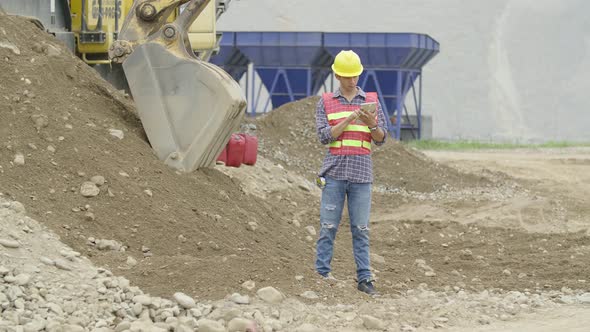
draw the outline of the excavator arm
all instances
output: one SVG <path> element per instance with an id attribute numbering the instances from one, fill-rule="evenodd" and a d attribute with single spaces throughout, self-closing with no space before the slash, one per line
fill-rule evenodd
<path id="1" fill-rule="evenodd" d="M 123 68 L 143 126 L 151 145 L 157 156 L 167 164 L 179 170 L 189 172 L 199 168 L 212 166 L 229 139 L 232 132 L 236 131 L 243 118 L 246 104 L 241 88 L 233 78 L 219 67 L 199 59 L 192 50 L 188 36 L 188 31 L 191 25 L 211 0 L 135 0 L 125 20 L 118 38 L 109 49 L 109 57 L 113 62 L 122 63 Z M 173 22 L 168 21 L 170 14 L 180 12 Z M 183 11 L 176 10 L 184 3 Z"/>

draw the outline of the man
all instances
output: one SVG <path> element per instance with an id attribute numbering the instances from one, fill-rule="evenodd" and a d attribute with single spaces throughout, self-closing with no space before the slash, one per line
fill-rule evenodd
<path id="1" fill-rule="evenodd" d="M 371 152 L 371 142 L 380 145 L 384 143 L 386 136 L 386 120 L 378 100 L 376 93 L 365 93 L 357 84 L 363 69 L 359 56 L 354 51 L 341 51 L 335 58 L 332 69 L 341 86 L 333 93 L 325 93 L 319 101 L 316 110 L 316 125 L 319 138 L 322 144 L 329 144 L 329 149 L 319 173 L 318 183 L 322 189 L 320 220 L 320 229 L 316 251 L 316 271 L 325 278 L 333 279 L 330 265 L 333 255 L 334 242 L 341 219 L 345 201 L 347 201 L 353 244 L 354 257 L 357 269 L 358 290 L 372 295 L 376 293 L 371 275 L 369 253 L 369 219 L 371 203 L 371 188 L 373 180 Z M 361 107 L 361 103 L 376 102 L 376 113 Z"/>

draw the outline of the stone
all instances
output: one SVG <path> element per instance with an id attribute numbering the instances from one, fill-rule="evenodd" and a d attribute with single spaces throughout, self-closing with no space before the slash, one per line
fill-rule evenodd
<path id="1" fill-rule="evenodd" d="M 311 291 L 304 291 L 300 296 L 304 298 L 311 299 L 318 299 L 319 297 L 315 292 Z"/>
<path id="2" fill-rule="evenodd" d="M 577 296 L 577 300 L 581 303 L 584 304 L 590 304 L 590 293 L 587 292 Z"/>
<path id="3" fill-rule="evenodd" d="M 196 305 L 195 300 L 191 297 L 181 292 L 178 292 L 173 295 L 174 300 L 182 307 L 186 309 L 194 308 Z"/>
<path id="4" fill-rule="evenodd" d="M 99 187 L 105 184 L 106 181 L 104 177 L 99 175 L 95 175 L 89 180 L 92 182 L 97 186 Z"/>
<path id="5" fill-rule="evenodd" d="M 20 55 L 21 53 L 19 48 L 15 45 L 6 41 L 0 41 L 0 48 L 4 48 L 9 50 L 16 55 Z"/>
<path id="6" fill-rule="evenodd" d="M 6 248 L 11 248 L 15 249 L 20 247 L 21 245 L 18 241 L 14 240 L 6 239 L 0 239 L 0 245 Z"/>
<path id="7" fill-rule="evenodd" d="M 23 204 L 17 201 L 12 201 L 11 203 L 10 201 L 9 209 L 17 213 L 26 213 L 25 208 Z"/>
<path id="8" fill-rule="evenodd" d="M 246 280 L 248 281 L 243 282 L 241 286 L 246 289 L 251 291 L 252 290 L 255 288 L 255 282 L 251 280 Z"/>
<path id="9" fill-rule="evenodd" d="M 386 326 L 385 327 L 385 323 L 381 320 L 372 316 L 368 315 L 361 315 L 361 319 L 363 320 L 363 326 L 370 330 L 384 330 Z"/>
<path id="10" fill-rule="evenodd" d="M 246 305 L 250 303 L 250 300 L 249 296 L 245 295 L 240 295 L 239 293 L 235 293 L 231 295 L 230 300 L 235 303 L 238 304 L 244 304 Z"/>
<path id="11" fill-rule="evenodd" d="M 372 263 L 381 264 L 385 264 L 386 262 L 384 257 L 373 253 L 370 254 L 370 259 Z"/>
<path id="12" fill-rule="evenodd" d="M 13 164 L 21 166 L 25 164 L 25 159 L 23 154 L 19 153 L 14 156 Z"/>
<path id="13" fill-rule="evenodd" d="M 265 287 L 258 290 L 257 293 L 258 297 L 264 301 L 271 304 L 277 304 L 281 303 L 284 299 L 284 295 L 276 289 L 274 287 L 268 286 L 270 287 Z"/>
<path id="14" fill-rule="evenodd" d="M 134 303 L 138 303 L 145 306 L 149 306 L 152 302 L 152 300 L 150 296 L 146 295 L 136 295 L 138 296 L 134 296 L 132 300 Z"/>
<path id="15" fill-rule="evenodd" d="M 132 267 L 137 265 L 138 264 L 137 260 L 132 257 L 133 256 L 128 256 L 126 262 L 127 265 Z"/>
<path id="16" fill-rule="evenodd" d="M 15 278 L 15 283 L 18 285 L 23 286 L 28 285 L 31 279 L 31 276 L 23 273 L 24 274 L 18 274 Z"/>
<path id="17" fill-rule="evenodd" d="M 325 331 L 321 329 L 312 324 L 306 323 L 304 323 L 296 328 L 295 331 L 296 332 L 322 332 Z"/>
<path id="18" fill-rule="evenodd" d="M 87 182 L 82 183 L 81 187 L 80 188 L 80 194 L 85 197 L 93 197 L 97 196 L 100 192 L 100 190 L 94 182 L 87 181 Z"/>
<path id="19" fill-rule="evenodd" d="M 200 332 L 226 332 L 226 331 L 225 327 L 221 324 L 219 322 L 208 319 L 202 319 L 198 321 L 197 320 L 198 330 Z"/>
<path id="20" fill-rule="evenodd" d="M 227 328 L 228 332 L 248 332 L 255 331 L 257 330 L 256 323 L 253 321 L 248 319 L 236 317 L 229 321 Z"/>
<path id="21" fill-rule="evenodd" d="M 109 134 L 114 137 L 119 138 L 117 139 L 122 140 L 124 137 L 124 132 L 122 130 L 114 129 L 109 129 Z"/>

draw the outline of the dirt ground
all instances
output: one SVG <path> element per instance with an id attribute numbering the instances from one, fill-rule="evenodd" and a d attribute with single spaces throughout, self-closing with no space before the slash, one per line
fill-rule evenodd
<path id="1" fill-rule="evenodd" d="M 90 258 L 93 262 L 123 276 L 153 295 L 167 297 L 179 290 L 199 299 L 217 299 L 240 290 L 243 281 L 252 280 L 262 287 L 269 284 L 292 297 L 310 289 L 319 293 L 326 303 L 361 302 L 368 300 L 354 288 L 351 240 L 345 216 L 336 244 L 334 273 L 347 287 L 332 287 L 319 281 L 313 270 L 314 237 L 308 226 L 318 229 L 319 190 L 311 185 L 324 151 L 315 138 L 313 117 L 316 98 L 285 105 L 260 119 L 248 119 L 244 124 L 260 138 L 259 161 L 256 165 L 231 169 L 220 166 L 183 175 L 163 165 L 152 153 L 130 99 L 101 80 L 99 76 L 50 37 L 24 20 L 0 15 L 0 189 L 5 196 L 24 203 L 32 217 L 56 232 L 66 244 Z M 433 290 L 458 287 L 470 290 L 496 289 L 515 290 L 587 289 L 590 281 L 590 220 L 588 206 L 590 151 L 584 149 L 471 152 L 419 152 L 390 141 L 374 153 L 376 180 L 371 225 L 373 267 L 378 289 L 385 295 L 397 296 L 401 291 L 425 284 Z M 81 185 L 97 175 L 105 178 L 98 195 L 90 197 L 81 196 Z M 95 242 L 100 239 L 116 240 L 124 250 L 100 250 Z M 139 263 L 131 268 L 125 263 L 130 255 Z M 123 131 L 123 140 L 111 135 L 111 129 Z"/>

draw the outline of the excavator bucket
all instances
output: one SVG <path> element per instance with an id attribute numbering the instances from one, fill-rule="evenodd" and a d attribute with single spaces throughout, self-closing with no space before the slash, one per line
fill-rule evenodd
<path id="1" fill-rule="evenodd" d="M 186 31 L 210 0 L 190 0 L 174 22 L 168 23 L 166 19 L 173 9 L 188 1 L 180 0 L 136 0 L 125 22 L 119 39 L 109 53 L 114 62 L 121 62 L 145 132 L 156 155 L 168 165 L 182 171 L 189 172 L 199 168 L 212 166 L 228 141 L 232 132 L 237 130 L 243 118 L 246 102 L 239 84 L 228 74 L 220 68 L 210 63 L 201 60 L 192 52 Z"/>
<path id="2" fill-rule="evenodd" d="M 214 164 L 219 154 L 227 143 L 232 132 L 237 130 L 244 114 L 245 103 L 240 87 L 225 71 L 210 63 L 176 56 L 158 43 L 147 43 L 137 47 L 122 65 L 124 70 L 144 128 L 153 149 L 159 158 L 169 165 L 183 171 L 191 171 L 201 167 L 207 167 Z"/>

